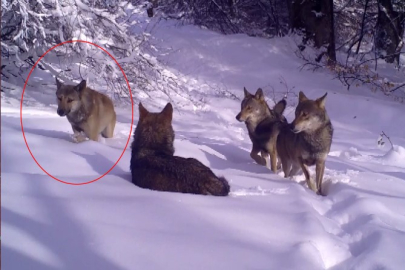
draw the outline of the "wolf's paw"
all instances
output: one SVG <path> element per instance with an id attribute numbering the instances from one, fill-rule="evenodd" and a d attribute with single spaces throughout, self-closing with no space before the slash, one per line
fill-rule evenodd
<path id="1" fill-rule="evenodd" d="M 262 158 L 262 159 L 257 160 L 257 163 L 262 166 L 268 167 L 268 169 L 270 165 L 268 165 L 266 159 Z"/>
<path id="2" fill-rule="evenodd" d="M 79 134 L 74 134 L 72 137 L 74 141 L 74 142 L 79 143 L 85 141 L 87 139 L 85 135 L 81 133 Z"/>
<path id="3" fill-rule="evenodd" d="M 306 181 L 308 188 L 316 193 L 318 192 L 318 188 L 317 190 L 315 183 L 312 183 L 314 182 L 310 180 L 306 180 Z"/>
<path id="4" fill-rule="evenodd" d="M 316 192 L 317 195 L 322 196 L 326 196 L 325 192 L 320 190 L 319 188 Z"/>

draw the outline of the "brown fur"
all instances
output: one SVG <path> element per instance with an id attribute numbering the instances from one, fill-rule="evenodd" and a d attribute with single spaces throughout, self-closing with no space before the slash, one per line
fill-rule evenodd
<path id="1" fill-rule="evenodd" d="M 295 118 L 291 125 L 286 124 L 281 130 L 277 142 L 277 149 L 282 165 L 285 178 L 290 177 L 296 174 L 301 168 L 305 176 L 308 187 L 318 194 L 322 194 L 321 186 L 325 167 L 325 161 L 331 146 L 333 134 L 333 128 L 325 108 L 325 100 L 327 94 L 316 100 L 310 100 L 305 96 L 303 92 L 299 92 L 299 103 L 295 112 Z M 316 165 L 316 182 L 314 187 L 311 182 L 309 172 L 307 166 L 312 166 Z"/>
<path id="2" fill-rule="evenodd" d="M 218 177 L 206 166 L 194 158 L 186 158 L 174 156 L 174 148 L 173 144 L 175 135 L 172 126 L 172 121 L 173 107 L 169 102 L 161 113 L 152 113 L 147 111 L 140 102 L 139 107 L 139 120 L 136 128 L 134 132 L 134 139 L 132 144 L 131 161 L 130 167 L 132 175 L 132 182 L 139 187 L 160 191 L 188 193 L 207 195 L 224 196 L 229 195 L 230 187 L 226 179 L 222 177 Z"/>
<path id="3" fill-rule="evenodd" d="M 266 157 L 270 156 L 271 171 L 277 172 L 277 149 L 276 144 L 280 128 L 286 120 L 283 115 L 282 115 L 286 106 L 286 100 L 279 101 L 272 110 L 265 101 L 262 89 L 258 89 L 255 95 L 253 95 L 244 88 L 244 92 L 245 96 L 241 103 L 241 112 L 236 117 L 237 121 L 245 122 L 249 136 L 253 145 L 250 155 L 253 160 L 255 160 L 259 165 L 267 166 Z M 261 156 L 258 155 L 260 151 Z"/>
<path id="4" fill-rule="evenodd" d="M 56 94 L 58 106 L 57 113 L 61 116 L 66 116 L 73 129 L 75 142 L 81 142 L 87 139 L 81 132 L 83 131 L 86 136 L 91 140 L 98 141 L 99 134 L 106 138 L 111 138 L 113 137 L 116 120 L 116 115 L 113 103 L 109 97 L 86 86 L 86 81 L 84 80 L 76 86 L 70 85 L 65 85 L 56 78 L 57 89 Z"/>

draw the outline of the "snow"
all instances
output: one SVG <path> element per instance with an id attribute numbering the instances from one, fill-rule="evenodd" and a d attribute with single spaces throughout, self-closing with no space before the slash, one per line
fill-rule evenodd
<path id="1" fill-rule="evenodd" d="M 405 148 L 397 145 L 395 145 L 394 147 L 383 156 L 380 158 L 385 166 L 385 164 L 391 164 L 395 166 L 402 167 L 405 165 Z"/>
<path id="2" fill-rule="evenodd" d="M 175 27 L 175 23 L 162 21 L 153 32 L 158 48 L 172 48 L 171 52 L 159 56 L 169 67 L 169 72 L 181 74 L 180 80 L 194 93 L 205 97 L 206 103 L 203 108 L 190 106 L 175 107 L 174 120 L 176 155 L 196 158 L 213 169 L 217 175 L 224 175 L 231 184 L 231 195 L 223 198 L 153 191 L 137 188 L 130 181 L 130 148 L 126 150 L 118 165 L 106 177 L 87 185 L 73 186 L 54 181 L 39 168 L 27 150 L 21 131 L 19 113 L 20 88 L 2 95 L 1 200 L 2 210 L 2 266 L 6 269 L 286 269 L 401 269 L 405 263 L 405 132 L 404 105 L 364 88 L 349 92 L 329 74 L 298 70 L 302 62 L 293 54 L 293 45 L 289 38 L 263 39 L 237 35 L 224 36 L 192 26 Z M 317 196 L 306 187 L 303 174 L 288 180 L 254 163 L 249 155 L 251 143 L 244 125 L 234 119 L 240 108 L 240 102 L 220 94 L 208 86 L 223 87 L 242 98 L 244 85 L 252 92 L 261 86 L 266 92 L 270 106 L 274 105 L 272 87 L 278 100 L 285 94 L 285 86 L 279 82 L 281 77 L 295 93 L 302 89 L 309 98 L 316 98 L 328 92 L 326 107 L 335 129 L 332 148 L 326 163 L 324 186 L 328 196 Z M 42 77 L 33 73 L 33 86 L 24 94 L 23 123 L 28 144 L 39 164 L 52 175 L 68 182 L 81 183 L 95 179 L 110 169 L 124 149 L 131 126 L 131 107 L 117 103 L 118 120 L 114 138 L 76 144 L 72 142 L 72 132 L 67 120 L 57 115 L 54 94 L 55 88 L 52 76 Z M 141 101 L 151 111 L 161 110 L 168 100 L 162 97 L 151 100 L 146 97 Z M 394 145 L 392 149 L 377 146 L 377 139 L 382 130 L 389 136 Z M 292 121 L 297 97 L 292 95 L 288 97 L 287 120 Z M 34 81 L 42 79 L 49 83 L 40 85 Z M 134 118 L 136 126 L 138 115 L 136 105 Z M 179 103 L 185 101 L 176 96 Z M 309 170 L 314 176 L 314 167 Z"/>
<path id="3" fill-rule="evenodd" d="M 325 16 L 325 14 L 321 12 L 318 12 L 315 10 L 310 11 L 315 14 L 314 15 L 318 18 Z"/>

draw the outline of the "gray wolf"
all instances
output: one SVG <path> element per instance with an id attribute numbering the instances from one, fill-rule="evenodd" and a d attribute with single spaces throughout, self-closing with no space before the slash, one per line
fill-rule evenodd
<path id="1" fill-rule="evenodd" d="M 249 136 L 252 142 L 252 149 L 250 154 L 251 158 L 261 165 L 267 166 L 266 157 L 270 155 L 271 170 L 276 173 L 277 169 L 277 146 L 276 148 L 277 139 L 280 129 L 286 121 L 285 117 L 283 115 L 286 106 L 286 102 L 284 99 L 280 101 L 271 109 L 266 102 L 261 88 L 258 89 L 254 95 L 250 94 L 244 87 L 244 98 L 241 103 L 241 111 L 236 117 L 237 120 L 241 122 L 245 122 Z M 261 157 L 259 154 L 260 151 Z"/>
<path id="2" fill-rule="evenodd" d="M 106 138 L 112 138 L 116 122 L 116 115 L 113 103 L 111 99 L 105 95 L 87 87 L 85 79 L 83 80 L 77 85 L 65 85 L 56 78 L 56 83 L 57 87 L 56 94 L 58 107 L 57 112 L 60 117 L 66 116 L 73 129 L 74 135 L 73 137 L 76 142 L 81 142 L 86 140 L 86 135 L 90 140 L 97 141 L 99 134 Z M 80 132 L 84 132 L 85 136 Z"/>
<path id="3" fill-rule="evenodd" d="M 321 188 L 325 166 L 325 161 L 330 149 L 334 130 L 325 108 L 325 105 L 327 93 L 323 96 L 315 100 L 311 100 L 306 97 L 303 92 L 299 92 L 299 102 L 296 108 L 294 121 L 290 124 L 284 125 L 280 132 L 277 142 L 277 150 L 282 166 L 285 178 L 295 175 L 301 168 L 305 176 L 308 187 L 319 195 L 323 193 Z M 316 165 L 316 178 L 315 187 L 311 183 L 308 166 Z"/>
<path id="4" fill-rule="evenodd" d="M 139 107 L 139 120 L 134 133 L 134 138 L 131 147 L 131 157 L 130 168 L 132 175 L 132 182 L 139 187 L 153 190 L 207 195 L 224 196 L 229 195 L 230 187 L 226 179 L 222 177 L 218 177 L 206 166 L 194 158 L 186 158 L 174 156 L 174 146 L 173 144 L 175 136 L 172 126 L 173 107 L 169 102 L 160 113 L 148 112 L 140 102 Z"/>

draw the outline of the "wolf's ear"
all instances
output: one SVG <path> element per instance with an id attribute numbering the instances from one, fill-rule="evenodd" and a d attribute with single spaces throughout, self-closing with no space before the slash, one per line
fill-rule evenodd
<path id="1" fill-rule="evenodd" d="M 150 113 L 147 110 L 147 108 L 146 110 L 141 102 L 139 104 L 139 120 L 140 120 L 147 116 Z"/>
<path id="2" fill-rule="evenodd" d="M 273 111 L 280 115 L 282 115 L 286 107 L 286 102 L 284 99 L 280 101 L 274 106 Z"/>
<path id="3" fill-rule="evenodd" d="M 64 84 L 60 81 L 59 81 L 57 77 L 55 77 L 57 88 L 58 89 Z"/>
<path id="4" fill-rule="evenodd" d="M 317 103 L 318 107 L 324 109 L 325 107 L 325 105 L 327 94 L 328 93 L 324 93 L 326 94 L 316 100 L 316 105 Z"/>
<path id="5" fill-rule="evenodd" d="M 244 88 L 244 96 L 247 97 L 251 96 L 251 95 L 245 87 Z"/>
<path id="6" fill-rule="evenodd" d="M 300 91 L 299 94 L 299 102 L 302 102 L 308 100 L 308 99 L 302 91 Z"/>
<path id="7" fill-rule="evenodd" d="M 167 120 L 171 122 L 172 121 L 173 111 L 173 107 L 171 103 L 168 103 L 162 111 L 161 113 Z"/>
<path id="8" fill-rule="evenodd" d="M 264 97 L 263 90 L 260 88 L 259 87 L 255 94 L 255 98 L 260 100 L 264 101 Z"/>
<path id="9" fill-rule="evenodd" d="M 86 88 L 87 84 L 86 80 L 82 80 L 79 84 L 74 87 L 75 90 L 80 93 L 81 92 Z"/>

